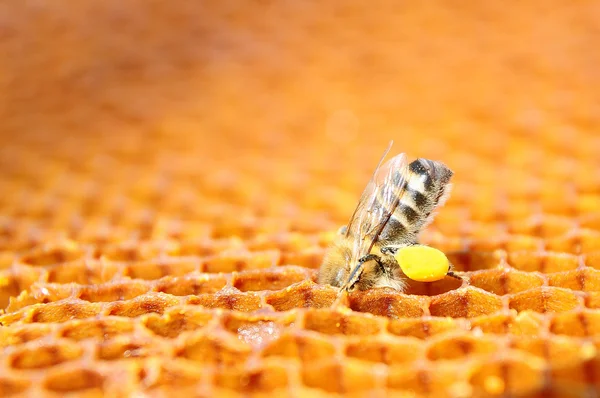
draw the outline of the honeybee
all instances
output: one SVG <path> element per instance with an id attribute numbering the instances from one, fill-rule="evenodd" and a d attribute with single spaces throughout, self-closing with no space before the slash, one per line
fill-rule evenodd
<path id="1" fill-rule="evenodd" d="M 418 237 L 423 228 L 432 221 L 435 210 L 444 204 L 449 196 L 451 188 L 450 180 L 453 173 L 447 166 L 439 162 L 420 158 L 408 164 L 406 154 L 399 154 L 382 165 L 393 143 L 390 142 L 363 193 L 356 208 L 347 225 L 341 228 L 325 256 L 319 272 L 319 283 L 340 287 L 342 291 L 365 290 L 376 287 L 390 287 L 400 291 L 404 290 L 406 277 L 394 255 L 403 248 L 418 244 Z M 456 277 L 448 268 L 448 275 Z M 442 278 L 446 271 L 442 270 Z"/>

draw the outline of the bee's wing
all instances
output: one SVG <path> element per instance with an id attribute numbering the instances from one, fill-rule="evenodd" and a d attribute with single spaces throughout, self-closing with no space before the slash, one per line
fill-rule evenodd
<path id="1" fill-rule="evenodd" d="M 345 288 L 355 283 L 360 275 L 361 267 L 358 261 L 365 255 L 369 253 L 373 245 L 397 206 L 408 179 L 408 162 L 405 154 L 400 154 L 391 159 L 382 166 L 378 166 L 362 197 L 348 226 L 347 233 L 354 237 L 354 242 L 350 264 L 353 269 Z"/>

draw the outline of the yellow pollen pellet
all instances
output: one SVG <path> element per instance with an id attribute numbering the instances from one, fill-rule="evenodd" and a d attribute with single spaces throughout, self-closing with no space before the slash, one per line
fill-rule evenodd
<path id="1" fill-rule="evenodd" d="M 439 280 L 444 278 L 448 271 L 450 266 L 449 261 L 443 252 L 428 246 L 420 245 L 415 245 L 402 248 L 396 253 L 395 257 L 405 275 L 412 280 L 424 282 L 430 282 Z"/>

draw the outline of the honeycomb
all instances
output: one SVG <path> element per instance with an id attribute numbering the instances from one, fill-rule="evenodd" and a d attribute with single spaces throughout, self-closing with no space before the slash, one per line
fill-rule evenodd
<path id="1" fill-rule="evenodd" d="M 600 386 L 600 109 L 599 3 L 594 1 L 460 2 L 331 1 L 233 2 L 78 0 L 37 1 L 0 3 L 0 308 L 0 396 L 164 397 L 168 396 L 417 397 L 597 397 Z M 353 293 L 335 309 L 336 289 L 315 283 L 320 262 L 335 230 L 347 221 L 388 140 L 395 139 L 394 152 L 444 161 L 455 172 L 453 194 L 421 241 L 446 252 L 463 281 L 448 278 L 435 283 L 411 283 L 405 293 L 382 289 Z"/>

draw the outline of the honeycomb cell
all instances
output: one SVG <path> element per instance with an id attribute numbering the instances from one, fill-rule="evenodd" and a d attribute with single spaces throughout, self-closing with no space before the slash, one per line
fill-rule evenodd
<path id="1" fill-rule="evenodd" d="M 316 308 L 330 307 L 337 297 L 337 290 L 327 286 L 319 285 L 310 280 L 307 280 L 290 286 L 282 290 L 267 294 L 266 299 L 267 304 L 271 305 L 278 311 L 286 311 L 295 308 L 311 307 Z"/>
<path id="2" fill-rule="evenodd" d="M 83 353 L 82 349 L 76 345 L 72 344 L 61 344 L 59 345 L 42 345 L 38 347 L 30 347 L 19 349 L 10 356 L 10 366 L 15 369 L 37 369 L 49 367 L 65 362 L 74 360 L 80 358 Z"/>
<path id="3" fill-rule="evenodd" d="M 183 277 L 169 277 L 162 278 L 155 282 L 153 290 L 176 296 L 182 296 L 206 294 L 212 294 L 220 290 L 226 286 L 227 280 L 223 275 L 212 275 L 208 276 L 201 274 L 196 275 L 192 274 Z"/>
<path id="4" fill-rule="evenodd" d="M 226 291 L 222 290 L 213 295 L 209 294 L 202 294 L 195 296 L 190 296 L 185 303 L 193 305 L 199 305 L 208 308 L 219 308 L 231 310 L 247 312 L 254 311 L 261 308 L 261 297 L 252 293 L 242 293 L 238 291 Z"/>
<path id="5" fill-rule="evenodd" d="M 527 251 L 525 252 L 519 252 L 509 253 L 508 256 L 507 261 L 509 265 L 518 270 L 529 272 L 535 272 L 535 271 L 547 273 L 566 271 L 576 269 L 579 265 L 579 257 L 568 253 L 534 252 Z"/>
<path id="6" fill-rule="evenodd" d="M 526 310 L 516 314 L 515 312 L 501 313 L 481 316 L 472 319 L 471 324 L 473 328 L 477 328 L 481 330 L 485 333 L 506 334 L 507 333 L 519 335 L 528 335 L 535 336 L 541 334 L 546 330 L 544 316 L 536 312 L 530 310 Z"/>
<path id="7" fill-rule="evenodd" d="M 263 252 L 254 252 L 250 253 L 246 252 L 221 254 L 207 259 L 203 262 L 202 271 L 207 273 L 230 272 L 248 270 L 252 270 L 270 268 L 280 263 L 279 252 L 275 251 L 267 251 Z"/>
<path id="8" fill-rule="evenodd" d="M 0 395 L 7 397 L 24 393 L 30 388 L 31 382 L 25 379 L 15 378 L 10 378 L 4 376 L 0 378 Z"/>
<path id="9" fill-rule="evenodd" d="M 414 319 L 408 318 L 395 320 L 391 320 L 388 325 L 388 331 L 395 335 L 416 337 L 422 339 L 426 339 L 434 335 L 452 331 L 463 330 L 468 329 L 469 325 L 464 322 L 448 317 L 444 318 L 426 318 Z"/>
<path id="10" fill-rule="evenodd" d="M 549 285 L 574 290 L 600 292 L 600 270 L 596 270 L 588 267 L 584 267 L 586 268 L 558 273 L 550 274 L 547 276 Z"/>
<path id="11" fill-rule="evenodd" d="M 101 393 L 104 382 L 104 377 L 96 371 L 87 369 L 73 369 L 68 371 L 54 372 L 46 377 L 44 384 L 45 388 L 51 391 L 62 394 L 74 392 L 80 393 L 86 390 L 97 390 Z"/>
<path id="12" fill-rule="evenodd" d="M 518 271 L 511 269 L 495 269 L 482 271 L 472 274 L 469 278 L 471 285 L 497 295 L 503 295 L 520 292 L 534 287 L 543 285 L 544 279 L 539 275 L 531 273 Z"/>
<path id="13" fill-rule="evenodd" d="M 66 240 L 61 242 L 50 243 L 37 247 L 24 255 L 19 259 L 22 263 L 34 266 L 46 266 L 74 261 L 84 256 L 85 252 L 84 248 L 79 245 L 75 242 Z"/>
<path id="14" fill-rule="evenodd" d="M 48 282 L 65 284 L 70 283 L 75 283 L 89 285 L 106 282 L 112 279 L 120 271 L 119 264 L 106 261 L 85 260 L 66 263 L 56 265 L 50 268 L 48 272 Z"/>
<path id="15" fill-rule="evenodd" d="M 140 341 L 133 341 L 133 339 L 122 336 L 122 337 L 105 341 L 97 347 L 96 356 L 98 360 L 108 361 L 125 359 L 130 358 L 141 358 L 153 355 L 164 355 L 164 353 L 156 343 L 152 344 L 148 341 L 144 342 Z"/>
<path id="16" fill-rule="evenodd" d="M 277 339 L 284 329 L 296 321 L 295 314 L 287 314 L 283 316 L 255 316 L 242 313 L 234 313 L 222 318 L 221 323 L 224 328 L 230 332 L 236 335 L 243 341 L 253 346 L 261 347 L 267 344 L 271 341 Z"/>
<path id="17" fill-rule="evenodd" d="M 86 286 L 82 286 L 79 288 L 78 297 L 82 300 L 92 302 L 112 302 L 132 299 L 148 292 L 149 286 L 143 283 L 131 281 L 125 282 L 116 282 L 107 284 Z"/>
<path id="18" fill-rule="evenodd" d="M 228 334 L 215 332 L 197 332 L 190 336 L 184 341 L 184 345 L 179 350 L 179 356 L 190 360 L 199 362 L 202 364 L 219 364 L 227 366 L 242 365 L 247 360 L 250 355 L 252 350 L 251 346 L 241 341 L 236 337 Z"/>
<path id="19" fill-rule="evenodd" d="M 545 388 L 543 375 L 544 369 L 543 361 L 531 356 L 509 356 L 508 358 L 498 359 L 492 359 L 481 363 L 474 369 L 470 377 L 470 381 L 474 388 L 475 394 L 488 395 L 496 395 L 507 394 L 522 395 L 529 394 L 540 391 Z"/>
<path id="20" fill-rule="evenodd" d="M 152 358 L 144 363 L 144 367 L 140 373 L 142 385 L 151 391 L 157 391 L 162 387 L 177 386 L 182 389 L 188 386 L 193 386 L 203 379 L 203 375 L 210 374 L 210 370 L 202 364 L 198 362 L 178 358 L 174 359 L 158 358 Z"/>
<path id="21" fill-rule="evenodd" d="M 302 375 L 302 381 L 307 386 L 321 389 L 329 392 L 340 393 L 363 391 L 373 389 L 376 385 L 376 377 L 374 373 L 372 365 L 351 359 L 347 359 L 341 363 L 334 360 L 322 360 L 313 364 L 312 366 L 303 368 Z"/>
<path id="22" fill-rule="evenodd" d="M 556 334 L 581 337 L 594 336 L 600 334 L 600 313 L 596 310 L 589 310 L 585 311 L 576 311 L 557 314 L 552 318 L 550 327 L 551 332 Z"/>
<path id="23" fill-rule="evenodd" d="M 501 299 L 498 297 L 482 290 L 469 287 L 452 291 L 432 298 L 429 307 L 430 312 L 432 316 L 439 316 L 441 317 L 448 316 L 456 318 L 465 317 L 469 318 L 491 313 L 500 310 L 503 306 Z"/>
<path id="24" fill-rule="evenodd" d="M 310 274 L 301 268 L 281 266 L 277 268 L 261 270 L 255 270 L 239 273 L 235 275 L 232 283 L 234 287 L 244 292 L 249 291 L 280 290 L 294 284 L 310 278 Z"/>
<path id="25" fill-rule="evenodd" d="M 517 349 L 534 355 L 547 361 L 551 367 L 567 366 L 571 364 L 579 361 L 587 355 L 586 351 L 591 347 L 589 342 L 584 343 L 577 339 L 569 338 L 562 338 L 556 337 L 549 339 L 535 336 L 529 337 L 521 337 L 518 339 L 513 339 L 511 343 L 511 348 Z"/>
<path id="26" fill-rule="evenodd" d="M 542 313 L 549 312 L 562 312 L 570 310 L 579 306 L 582 304 L 582 299 L 569 290 L 560 288 L 550 287 L 539 287 L 512 295 L 509 299 L 509 307 L 518 311 L 531 310 Z"/>
<path id="27" fill-rule="evenodd" d="M 106 317 L 102 319 L 88 319 L 65 321 L 59 328 L 59 336 L 77 341 L 93 338 L 101 340 L 109 339 L 122 334 L 131 333 L 134 329 L 134 325 L 131 320 L 114 317 Z"/>
<path id="28" fill-rule="evenodd" d="M 52 335 L 53 330 L 50 324 L 31 324 L 25 325 L 15 326 L 11 328 L 0 328 L 0 347 L 16 346 L 27 342 L 39 339 L 45 336 Z"/>
<path id="29" fill-rule="evenodd" d="M 211 322 L 215 315 L 208 311 L 201 311 L 189 308 L 183 309 L 174 308 L 167 311 L 162 315 L 154 314 L 148 314 L 142 321 L 145 327 L 157 335 L 168 338 L 175 338 L 185 331 L 190 331 L 202 329 Z"/>
<path id="30" fill-rule="evenodd" d="M 409 363 L 423 357 L 424 348 L 422 343 L 418 340 L 413 338 L 408 338 L 386 339 L 368 337 L 366 338 L 361 338 L 355 341 L 349 342 L 346 347 L 346 356 L 377 363 L 384 363 L 389 365 L 403 363 Z"/>
<path id="31" fill-rule="evenodd" d="M 425 309 L 427 306 L 427 300 L 415 296 L 405 295 L 392 290 L 375 289 L 363 292 L 356 292 L 350 296 L 349 305 L 352 310 L 360 312 L 366 312 L 391 318 L 408 317 L 419 317 L 425 314 Z"/>
<path id="32" fill-rule="evenodd" d="M 107 315 L 117 316 L 136 317 L 144 314 L 153 313 L 161 314 L 168 308 L 180 304 L 180 300 L 172 296 L 159 293 L 149 293 L 138 296 L 133 299 L 124 301 L 117 301 L 109 303 L 105 311 Z"/>
<path id="33" fill-rule="evenodd" d="M 274 356 L 281 357 L 287 357 L 298 358 L 305 362 L 309 362 L 323 358 L 331 358 L 336 352 L 336 346 L 324 336 L 317 333 L 303 332 L 296 332 L 288 331 L 283 333 L 275 340 L 269 342 L 263 350 L 262 355 L 268 357 Z"/>
<path id="34" fill-rule="evenodd" d="M 481 354 L 489 354 L 497 351 L 501 348 L 493 337 L 475 337 L 471 335 L 466 335 L 462 336 L 452 336 L 442 337 L 431 342 L 427 349 L 427 358 L 431 360 L 450 360 L 463 358 L 469 356 L 475 356 Z"/>
<path id="35" fill-rule="evenodd" d="M 240 369 L 234 368 L 215 375 L 215 384 L 228 390 L 255 393 L 257 392 L 268 393 L 288 386 L 290 382 L 288 372 L 285 366 L 280 365 L 273 361 L 266 361 L 261 365 L 251 369 Z"/>
<path id="36" fill-rule="evenodd" d="M 451 386 L 461 381 L 461 370 L 456 368 L 456 366 L 450 366 L 434 363 L 432 363 L 426 367 L 419 367 L 414 365 L 402 366 L 391 366 L 388 372 L 387 379 L 387 386 L 392 390 L 400 390 L 421 395 L 431 394 L 437 396 L 447 396 Z"/>
<path id="37" fill-rule="evenodd" d="M 184 275 L 201 269 L 200 265 L 198 260 L 194 260 L 161 258 L 160 260 L 140 261 L 130 262 L 124 269 L 124 275 L 125 275 L 133 279 L 156 280 L 168 275 L 175 277 Z"/>
<path id="38" fill-rule="evenodd" d="M 327 309 L 310 309 L 305 313 L 304 322 L 304 327 L 308 330 L 313 330 L 320 333 L 329 334 L 360 335 L 369 335 L 379 333 L 383 328 L 382 321 L 374 317 L 357 313 L 348 314 L 337 312 L 332 312 Z"/>
<path id="39" fill-rule="evenodd" d="M 494 268 L 499 266 L 503 257 L 502 253 L 498 251 L 470 251 L 450 252 L 444 252 L 455 270 L 464 272 Z"/>

